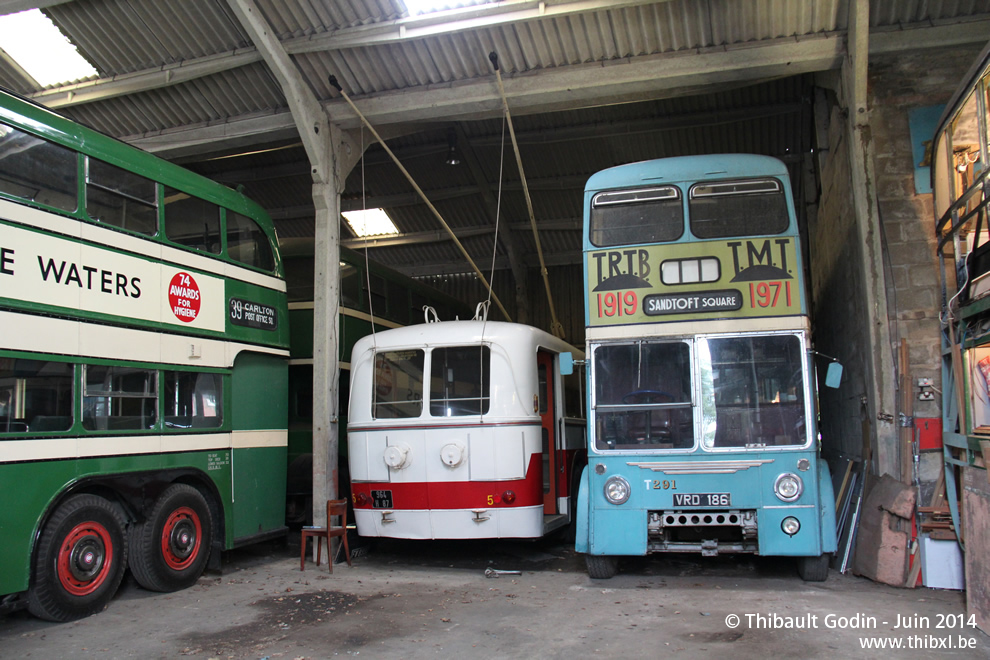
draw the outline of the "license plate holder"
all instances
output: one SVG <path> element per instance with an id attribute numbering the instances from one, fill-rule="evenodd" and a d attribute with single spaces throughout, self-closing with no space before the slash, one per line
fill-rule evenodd
<path id="1" fill-rule="evenodd" d="M 695 507 L 706 508 L 712 508 L 727 507 L 731 506 L 731 493 L 675 493 L 673 496 L 673 503 L 674 507 L 682 507 L 691 508 Z"/>
<path id="2" fill-rule="evenodd" d="M 371 490 L 372 504 L 374 509 L 386 509 L 393 508 L 393 498 L 391 490 Z"/>

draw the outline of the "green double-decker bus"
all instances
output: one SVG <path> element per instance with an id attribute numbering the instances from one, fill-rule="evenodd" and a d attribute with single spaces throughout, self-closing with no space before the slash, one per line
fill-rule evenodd
<path id="1" fill-rule="evenodd" d="M 289 328 L 285 284 L 272 221 L 259 206 L 236 192 L 4 92 L 0 92 L 0 501 L 0 610 L 26 605 L 37 616 L 60 622 L 96 613 L 109 603 L 128 568 L 141 586 L 156 591 L 177 591 L 195 582 L 208 563 L 219 565 L 220 551 L 284 533 Z"/>

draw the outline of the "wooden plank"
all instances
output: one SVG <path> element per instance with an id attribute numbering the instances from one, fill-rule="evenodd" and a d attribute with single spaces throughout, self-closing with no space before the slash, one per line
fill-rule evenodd
<path id="1" fill-rule="evenodd" d="M 845 489 L 847 485 L 854 465 L 854 461 L 850 459 L 847 466 L 839 489 L 838 490 L 835 503 L 836 510 L 839 510 L 841 501 L 842 502 Z"/>
<path id="2" fill-rule="evenodd" d="M 900 373 L 899 378 L 901 422 L 911 419 L 913 415 L 913 390 L 911 384 L 911 377 L 909 353 L 906 339 L 902 338 L 899 351 Z M 900 442 L 900 482 L 910 485 L 914 483 L 913 475 L 914 459 L 914 425 L 906 426 L 902 423 L 899 430 Z"/>
<path id="3" fill-rule="evenodd" d="M 990 634 L 990 486 L 985 475 L 985 470 L 973 467 L 964 467 L 962 471 L 963 526 L 965 530 L 965 570 L 967 613 L 975 616 L 977 626 L 985 633 Z"/>
<path id="4" fill-rule="evenodd" d="M 928 538 L 935 540 L 957 540 L 957 536 L 954 531 L 948 530 L 937 529 L 931 530 L 928 534 Z"/>
<path id="5" fill-rule="evenodd" d="M 942 507 L 945 503 L 945 473 L 944 468 L 939 470 L 939 475 L 937 479 L 930 503 L 930 507 Z"/>
<path id="6" fill-rule="evenodd" d="M 910 556 L 911 568 L 904 585 L 908 588 L 916 588 L 918 584 L 922 563 L 920 557 L 918 541 L 915 540 L 912 544 L 911 554 Z"/>
<path id="7" fill-rule="evenodd" d="M 925 531 L 931 529 L 953 529 L 953 523 L 949 521 L 925 521 L 920 524 L 921 531 Z"/>

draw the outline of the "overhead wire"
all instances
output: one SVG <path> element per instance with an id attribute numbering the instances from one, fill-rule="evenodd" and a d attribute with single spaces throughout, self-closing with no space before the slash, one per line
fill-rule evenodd
<path id="1" fill-rule="evenodd" d="M 500 72 L 497 53 L 493 50 L 488 56 L 494 68 L 497 83 L 503 107 L 503 111 L 509 130 L 510 137 L 514 150 L 518 169 L 527 207 L 531 227 L 540 264 L 541 273 L 546 291 L 551 318 L 551 333 L 560 338 L 564 337 L 563 327 L 556 315 L 549 281 L 548 272 L 543 253 L 532 202 L 517 140 L 515 134 L 506 96 Z"/>
<path id="2" fill-rule="evenodd" d="M 497 296 L 493 291 L 491 283 L 487 280 L 454 232 L 414 179 L 387 145 L 375 129 L 342 88 L 334 75 L 328 77 L 329 82 L 341 95 L 362 122 L 369 130 L 411 185 L 429 209 L 439 221 L 455 244 L 460 250 L 479 278 L 488 289 L 491 297 L 495 302 L 506 319 L 511 322 L 511 317 Z"/>

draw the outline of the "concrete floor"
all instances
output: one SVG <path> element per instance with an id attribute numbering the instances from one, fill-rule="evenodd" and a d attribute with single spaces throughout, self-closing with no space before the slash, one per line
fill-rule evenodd
<path id="1" fill-rule="evenodd" d="M 586 577 L 583 558 L 559 538 L 535 542 L 409 542 L 384 540 L 363 549 L 352 567 L 336 563 L 333 574 L 309 562 L 304 573 L 299 570 L 297 542 L 263 545 L 226 554 L 223 575 L 207 575 L 187 591 L 161 595 L 142 590 L 128 577 L 106 612 L 77 622 L 51 625 L 20 611 L 0 618 L 0 658 L 323 658 L 346 657 L 385 658 L 649 658 L 668 653 L 685 658 L 727 656 L 733 660 L 781 658 L 989 658 L 990 638 L 955 615 L 964 613 L 964 594 L 950 591 L 896 589 L 833 572 L 825 583 L 803 583 L 796 575 L 793 561 L 776 558 L 671 556 L 625 559 L 616 578 L 597 582 Z M 902 650 L 864 650 L 866 639 L 902 643 Z M 522 574 L 485 578 L 485 569 L 520 570 Z M 908 621 L 914 628 L 894 627 Z"/>

